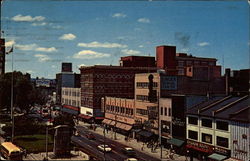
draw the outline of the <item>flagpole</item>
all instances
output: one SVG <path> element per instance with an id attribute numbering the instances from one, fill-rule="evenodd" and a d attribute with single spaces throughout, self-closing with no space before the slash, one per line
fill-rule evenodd
<path id="1" fill-rule="evenodd" d="M 11 113 L 12 127 L 12 133 L 11 140 L 13 143 L 14 139 L 14 115 L 13 102 L 13 98 L 14 94 L 13 96 L 14 89 L 13 85 L 14 87 L 14 80 L 13 65 L 13 57 L 14 53 L 12 51 L 12 73 L 11 88 Z M 13 45 L 12 48 L 13 50 Z"/>

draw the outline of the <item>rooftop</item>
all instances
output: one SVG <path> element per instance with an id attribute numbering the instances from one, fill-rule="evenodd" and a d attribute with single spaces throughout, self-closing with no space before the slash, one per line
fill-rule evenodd
<path id="1" fill-rule="evenodd" d="M 221 97 L 213 98 L 194 106 L 187 111 L 187 114 L 197 115 L 209 117 L 213 117 L 222 119 L 240 121 L 246 122 L 250 122 L 249 107 L 250 98 L 249 95 L 245 95 L 247 96 L 233 96 Z M 243 112 L 243 111 L 247 111 L 248 112 Z"/>

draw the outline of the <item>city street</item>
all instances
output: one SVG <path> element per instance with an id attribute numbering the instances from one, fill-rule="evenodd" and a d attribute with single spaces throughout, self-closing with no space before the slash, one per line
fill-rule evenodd
<path id="1" fill-rule="evenodd" d="M 96 139 L 94 140 L 90 140 L 85 137 L 84 138 L 85 134 L 91 132 L 87 129 L 79 126 L 77 126 L 80 136 L 73 136 L 72 139 L 73 142 L 77 142 L 81 147 L 87 147 L 87 149 L 91 150 L 91 153 L 97 156 L 102 156 L 103 159 L 104 157 L 104 153 L 100 152 L 97 148 L 97 146 L 104 143 L 104 136 L 95 133 L 91 133 L 95 136 Z M 115 141 L 108 138 L 105 138 L 105 142 L 108 146 L 112 148 L 112 152 L 111 153 L 107 153 L 105 154 L 106 160 L 124 160 L 128 158 L 130 158 L 129 157 L 123 154 L 121 150 L 123 147 L 127 147 L 126 146 L 120 143 Z M 158 161 L 159 159 L 152 157 L 136 150 L 136 156 L 135 158 L 139 160 L 151 160 Z"/>

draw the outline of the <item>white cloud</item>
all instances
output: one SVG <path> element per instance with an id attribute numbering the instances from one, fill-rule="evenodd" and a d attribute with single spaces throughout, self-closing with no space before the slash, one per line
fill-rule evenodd
<path id="1" fill-rule="evenodd" d="M 15 47 L 20 50 L 28 51 L 32 51 L 47 52 L 57 52 L 57 49 L 54 47 L 44 48 L 46 47 L 40 47 L 36 44 L 30 44 L 24 45 L 16 44 Z"/>
<path id="2" fill-rule="evenodd" d="M 137 21 L 141 23 L 150 23 L 150 20 L 147 18 L 139 18 Z"/>
<path id="3" fill-rule="evenodd" d="M 57 68 L 57 66 L 55 65 L 50 66 L 53 68 Z"/>
<path id="4" fill-rule="evenodd" d="M 124 45 L 116 43 L 112 43 L 106 42 L 102 43 L 95 41 L 94 42 L 88 43 L 78 43 L 79 48 L 80 47 L 84 47 L 97 48 L 126 48 L 127 46 L 128 45 Z"/>
<path id="5" fill-rule="evenodd" d="M 206 42 L 201 42 L 196 45 L 200 46 L 201 46 L 201 47 L 210 45 L 210 43 Z"/>
<path id="6" fill-rule="evenodd" d="M 9 40 L 11 41 L 5 42 L 5 47 L 10 47 L 14 45 L 15 43 L 15 41 L 13 40 Z"/>
<path id="7" fill-rule="evenodd" d="M 39 62 L 42 62 L 51 60 L 51 58 L 49 56 L 41 54 L 37 54 L 33 56 L 36 57 L 37 57 Z"/>
<path id="8" fill-rule="evenodd" d="M 126 49 L 124 49 L 120 51 L 124 54 L 131 55 L 139 55 L 142 53 L 139 51 Z"/>
<path id="9" fill-rule="evenodd" d="M 114 18 L 125 18 L 127 16 L 125 14 L 121 13 L 116 13 L 111 16 Z"/>
<path id="10" fill-rule="evenodd" d="M 37 16 L 33 17 L 29 15 L 25 16 L 23 16 L 20 14 L 17 15 L 11 18 L 13 21 L 22 22 L 31 22 L 38 21 L 42 21 L 46 18 L 42 16 Z"/>
<path id="11" fill-rule="evenodd" d="M 58 38 L 61 40 L 73 40 L 77 37 L 73 34 L 71 33 L 67 34 L 65 34 Z"/>
<path id="12" fill-rule="evenodd" d="M 82 66 L 87 66 L 84 64 L 79 64 L 78 67 L 79 68 Z"/>
<path id="13" fill-rule="evenodd" d="M 144 46 L 143 45 L 139 45 L 139 48 L 143 48 Z"/>
<path id="14" fill-rule="evenodd" d="M 43 47 L 39 47 L 35 49 L 35 51 L 48 52 L 57 52 L 57 49 L 54 47 L 47 48 Z"/>
<path id="15" fill-rule="evenodd" d="M 45 22 L 41 22 L 43 23 L 33 23 L 30 25 L 35 26 L 44 26 L 48 24 Z"/>
<path id="16" fill-rule="evenodd" d="M 80 59 L 93 59 L 97 58 L 110 57 L 110 54 L 96 52 L 91 50 L 83 50 L 73 55 L 73 58 Z"/>
<path id="17" fill-rule="evenodd" d="M 38 47 L 37 44 L 30 44 L 24 45 L 16 44 L 15 47 L 20 50 L 31 51 L 29 50 L 34 50 Z"/>

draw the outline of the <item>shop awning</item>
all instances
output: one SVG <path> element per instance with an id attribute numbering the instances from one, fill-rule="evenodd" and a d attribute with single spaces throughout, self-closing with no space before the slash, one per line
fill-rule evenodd
<path id="1" fill-rule="evenodd" d="M 101 122 L 108 125 L 110 124 L 112 120 L 106 119 L 105 119 Z"/>
<path id="2" fill-rule="evenodd" d="M 60 111 L 74 115 L 78 115 L 79 112 L 78 111 L 67 108 L 62 108 L 62 110 Z"/>
<path id="3" fill-rule="evenodd" d="M 109 124 L 113 126 L 115 125 L 115 121 L 113 121 Z"/>
<path id="4" fill-rule="evenodd" d="M 167 143 L 171 144 L 175 146 L 180 147 L 184 144 L 184 141 L 179 139 L 173 138 L 172 138 L 168 140 L 167 139 Z"/>
<path id="5" fill-rule="evenodd" d="M 106 118 L 103 117 L 95 117 L 95 120 L 102 120 Z"/>
<path id="6" fill-rule="evenodd" d="M 80 114 L 79 117 L 86 119 L 90 119 L 91 117 L 92 116 L 84 115 L 85 114 Z"/>
<path id="7" fill-rule="evenodd" d="M 221 161 L 227 158 L 228 157 L 217 153 L 214 153 L 210 155 L 209 154 L 208 158 L 213 159 L 219 161 Z"/>
<path id="8" fill-rule="evenodd" d="M 117 128 L 123 129 L 123 130 L 127 131 L 131 130 L 132 126 L 130 125 L 124 124 L 122 123 L 118 123 L 121 125 Z"/>
<path id="9" fill-rule="evenodd" d="M 122 123 L 118 122 L 115 124 L 115 127 L 120 128 L 121 125 L 122 127 Z"/>
<path id="10" fill-rule="evenodd" d="M 143 130 L 137 133 L 140 135 L 148 138 L 150 137 L 154 134 L 153 133 L 148 131 Z"/>

